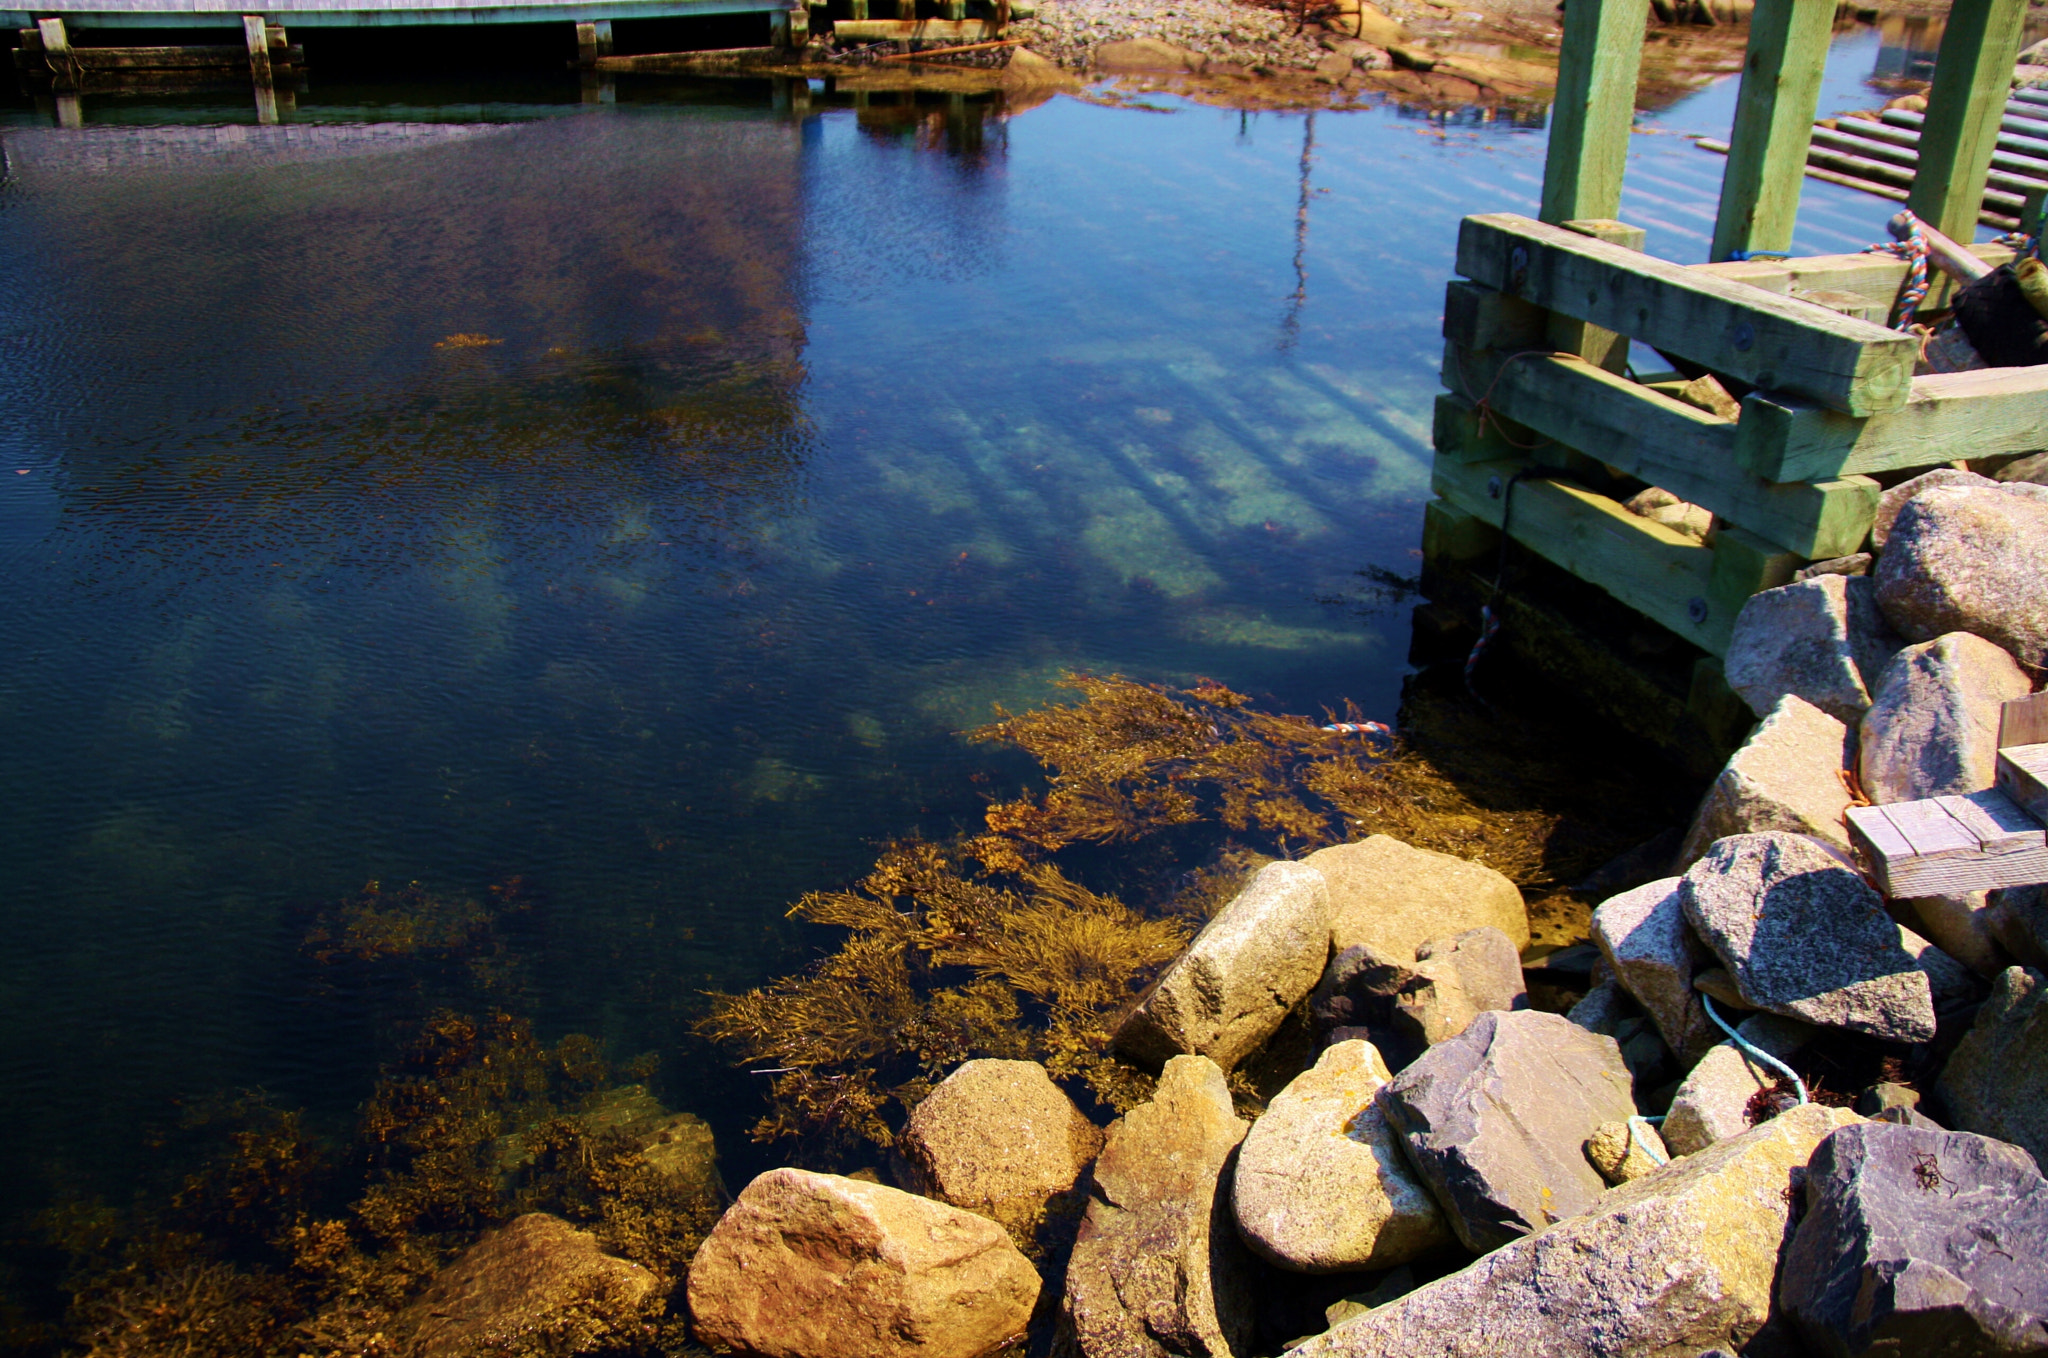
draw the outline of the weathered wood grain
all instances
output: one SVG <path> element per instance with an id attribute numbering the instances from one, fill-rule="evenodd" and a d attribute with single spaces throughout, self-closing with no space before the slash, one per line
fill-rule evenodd
<path id="1" fill-rule="evenodd" d="M 2027 11 L 2027 0 L 1952 0 L 1941 41 L 1921 135 L 1919 166 L 1908 204 L 1920 218 L 1955 239 L 1973 236 Z"/>
<path id="2" fill-rule="evenodd" d="M 2012 800 L 1993 788 L 1961 796 L 1943 796 L 1932 799 L 1973 838 L 1979 851 L 1991 854 L 2022 852 L 2048 844 L 2048 832 Z"/>
<path id="3" fill-rule="evenodd" d="M 2015 747 L 2048 743 L 2048 692 L 2041 692 L 2002 704 L 1997 744 L 2000 748 Z"/>
<path id="4" fill-rule="evenodd" d="M 2000 749 L 1996 777 L 1996 788 L 2037 819 L 2048 820 L 2048 744 L 2035 744 Z"/>
<path id="5" fill-rule="evenodd" d="M 1629 513 L 1616 502 L 1567 483 L 1534 476 L 1507 488 L 1511 479 L 1525 464 L 1513 462 L 1465 463 L 1438 461 L 1433 470 L 1432 489 L 1452 506 L 1497 529 L 1501 527 L 1503 505 L 1511 503 L 1506 532 L 1517 541 L 1688 640 L 1717 655 L 1724 654 L 1734 618 L 1709 603 L 1714 552 L 1694 540 L 1654 522 Z"/>
<path id="6" fill-rule="evenodd" d="M 865 42 L 881 40 L 971 42 L 996 36 L 993 24 L 984 20 L 954 20 L 936 19 L 914 20 L 870 20 L 861 21 L 841 20 L 834 24 L 834 34 L 844 41 Z"/>
<path id="7" fill-rule="evenodd" d="M 1874 325 L 1510 214 L 1467 216 L 1460 230 L 1456 269 L 1462 276 L 1543 307 L 1586 320 L 1762 388 L 1788 391 L 1861 416 L 1900 407 L 1908 397 L 1918 341 Z"/>
<path id="8" fill-rule="evenodd" d="M 1980 842 L 1935 799 L 1908 802 L 1888 804 L 1885 808 L 1886 815 L 1912 847 L 1916 857 L 1925 859 L 1977 853 Z"/>
<path id="9" fill-rule="evenodd" d="M 1710 254 L 1717 261 L 1751 250 L 1784 251 L 1790 246 L 1834 13 L 1831 0 L 1758 0 L 1751 22 Z"/>
<path id="10" fill-rule="evenodd" d="M 1993 793 L 1849 809 L 1846 816 L 1851 838 L 1867 859 L 1881 891 L 1894 898 L 1952 895 L 2048 881 L 2048 835 L 2020 809 Z M 1957 802 L 1967 811 L 1961 818 L 1952 812 Z"/>
<path id="11" fill-rule="evenodd" d="M 1637 80 L 1650 0 L 1581 0 L 1566 11 L 1557 85 L 1551 107 L 1540 216 L 1548 223 L 1617 217 L 1633 121 Z"/>
<path id="12" fill-rule="evenodd" d="M 1900 409 L 1862 419 L 1819 404 L 1772 392 L 1757 392 L 1744 399 L 1735 455 L 1741 467 L 1769 481 L 1809 480 L 1933 466 L 1962 457 L 1981 457 L 2048 447 L 2048 365 L 1921 376 L 1911 380 L 1909 401 Z"/>
<path id="13" fill-rule="evenodd" d="M 1517 425 L 1672 492 L 1807 558 L 1824 558 L 1856 551 L 1869 531 L 1881 491 L 1876 482 L 1862 476 L 1774 485 L 1736 465 L 1739 425 L 1580 360 L 1541 353 L 1504 354 L 1470 350 L 1452 340 L 1447 343 L 1443 372 L 1445 384 L 1470 402 L 1481 400 Z"/>

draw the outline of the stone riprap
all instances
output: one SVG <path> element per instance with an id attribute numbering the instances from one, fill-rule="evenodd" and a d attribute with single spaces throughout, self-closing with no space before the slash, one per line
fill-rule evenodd
<path id="1" fill-rule="evenodd" d="M 1389 836 L 1375 835 L 1364 840 L 1316 851 L 1301 862 L 1321 872 L 1329 883 L 1332 943 L 1335 952 L 1364 944 L 1383 957 L 1409 963 L 1422 943 L 1469 929 L 1490 926 L 1502 930 L 1518 951 L 1529 946 L 1528 916 L 1520 891 L 1503 875 L 1480 864 L 1446 854 L 1415 848 Z"/>
<path id="2" fill-rule="evenodd" d="M 1234 1175 L 1233 1207 L 1240 1234 L 1257 1253 L 1283 1268 L 1314 1273 L 1379 1269 L 1402 1264 L 1454 1243 L 1448 1222 L 1403 1155 L 1397 1135 L 1388 1125 L 1375 1097 L 1392 1078 L 1373 1047 L 1365 1041 L 1344 1041 L 1327 1048 L 1312 1069 L 1295 1078 L 1271 1103 L 1244 1140 Z"/>
<path id="3" fill-rule="evenodd" d="M 1237 1235 L 1230 1205 L 1232 1168 L 1249 1125 L 1236 1116 L 1222 1069 L 1205 1057 L 1181 1056 L 1168 1061 L 1152 1099 L 1111 1124 L 1096 1165 L 1089 1207 L 1069 1260 L 1061 1324 L 1086 1358 L 1165 1358 L 1170 1355 L 1246 1354 L 1254 1336 L 1253 1285 L 1255 1262 Z"/>
<path id="4" fill-rule="evenodd" d="M 1894 523 L 1907 503 L 1921 493 L 1939 486 L 1968 486 L 1993 487 L 1998 483 L 1992 478 L 1959 468 L 1939 467 L 1903 481 L 1887 490 L 1881 495 L 1874 514 L 1871 532 L 1871 544 L 1878 553 L 1883 551 Z"/>
<path id="5" fill-rule="evenodd" d="M 1857 1119 L 1848 1112 L 1809 1104 L 1700 1154 L 1610 1191 L 1586 1212 L 1532 1236 L 1517 1239 L 1467 1267 L 1315 1337 L 1290 1352 L 1290 1358 L 1505 1358 L 1509 1355 L 1586 1358 L 1604 1355 L 1700 1355 L 1721 1346 L 1736 1351 L 1762 1328 L 1771 1315 L 1775 1271 L 1787 1231 L 1793 1177 L 1826 1134 Z"/>
<path id="6" fill-rule="evenodd" d="M 1653 1019 L 1668 1046 L 1685 1062 L 1697 1060 L 1720 1036 L 1707 1019 L 1693 985 L 1694 974 L 1710 957 L 1688 926 L 1680 898 L 1681 878 L 1674 877 L 1647 884 L 1609 899 L 1592 912 L 1591 935 L 1614 970 L 1618 980 Z"/>
<path id="7" fill-rule="evenodd" d="M 1935 1087 L 1955 1127 L 2014 1143 L 2039 1160 L 2048 1155 L 2048 978 L 2040 972 L 2012 966 L 1998 976 L 1969 1031 L 1951 1055 Z"/>
<path id="8" fill-rule="evenodd" d="M 1413 978 L 1394 999 L 1395 1022 L 1405 1025 L 1425 1045 L 1434 1045 L 1465 1030 L 1481 1011 L 1527 1008 L 1527 990 L 1516 948 L 1499 929 L 1488 926 L 1424 943 L 1417 952 Z"/>
<path id="9" fill-rule="evenodd" d="M 1671 1156 L 1655 1126 L 1641 1119 L 1603 1123 L 1586 1141 L 1583 1149 L 1588 1160 L 1609 1184 L 1616 1185 L 1643 1177 L 1668 1163 Z"/>
<path id="10" fill-rule="evenodd" d="M 1103 1134 L 1053 1082 L 1042 1065 L 1032 1061 L 985 1059 L 963 1062 L 913 1109 L 895 1146 L 902 1163 L 902 1186 L 938 1200 L 992 1217 L 1021 1239 L 1028 1239 L 1049 1202 L 1072 1194 L 1102 1145 Z"/>
<path id="11" fill-rule="evenodd" d="M 688 1299 L 698 1341 L 762 1358 L 979 1358 L 1024 1332 L 1040 1290 L 1039 1275 L 1001 1227 L 982 1216 L 878 1184 L 786 1167 L 764 1173 L 747 1186 L 700 1247 L 689 1268 Z"/>
<path id="12" fill-rule="evenodd" d="M 1380 1096 L 1382 1107 L 1463 1244 L 1478 1253 L 1489 1250 L 1589 1208 L 1607 1185 L 1582 1155 L 1585 1140 L 1602 1124 L 1634 1115 L 1630 1076 L 1615 1042 L 1551 1013 L 1527 1011 L 1482 1013 L 1463 1034 L 1431 1048 L 1392 1081 Z"/>
<path id="13" fill-rule="evenodd" d="M 1679 871 L 1698 859 L 1714 841 L 1730 835 L 1778 830 L 1801 834 L 1826 842 L 1846 854 L 1852 850 L 1844 819 L 1851 800 L 1842 774 L 1856 766 L 1856 736 L 1842 721 L 1793 694 L 1783 695 L 1740 749 L 1736 751 L 1708 791 L 1678 854 Z"/>
<path id="14" fill-rule="evenodd" d="M 1929 978 L 1901 944 L 1901 930 L 1886 912 L 1882 898 L 1851 869 L 1814 842 L 1797 835 L 1771 832 L 1721 839 L 1686 874 L 1680 891 L 1687 922 L 1732 974 L 1744 998 L 1756 1007 L 1823 1026 L 1842 1028 L 1892 1041 L 1925 1042 L 1935 1035 L 1935 1011 Z"/>
<path id="15" fill-rule="evenodd" d="M 1674 1094 L 1660 1131 L 1666 1144 L 1675 1155 L 1691 1155 L 1751 1130 L 1749 1111 L 1757 1094 L 1778 1084 L 1782 1074 L 1746 1054 L 1733 1041 L 1724 1041 L 1708 1051 L 1689 1071 Z M 1773 1014 L 1751 1014 L 1735 1024 L 1737 1033 L 1754 1048 L 1787 1062 L 1811 1041 L 1816 1031 L 1809 1025 Z"/>
<path id="16" fill-rule="evenodd" d="M 1896 644 L 1875 605 L 1874 586 L 1869 578 L 1827 575 L 1751 595 L 1737 616 L 1724 666 L 1728 683 L 1759 718 L 1766 716 L 1789 693 L 1846 723 L 1854 724 L 1870 704 L 1870 687 Z"/>
<path id="17" fill-rule="evenodd" d="M 1320 1036 L 1331 1042 L 1356 1038 L 1371 1042 L 1391 1070 L 1403 1068 L 1428 1045 L 1405 1024 L 1397 1027 L 1392 1019 L 1400 994 L 1418 979 L 1411 957 L 1404 962 L 1383 955 L 1364 945 L 1355 945 L 1335 954 L 1310 999 L 1310 1011 Z"/>
<path id="18" fill-rule="evenodd" d="M 1179 1054 L 1203 1055 L 1229 1070 L 1262 1045 L 1279 1027 L 1289 1011 L 1313 990 L 1328 963 L 1331 926 L 1331 892 L 1322 873 L 1306 863 L 1274 862 L 1262 868 L 1240 894 L 1212 919 L 1117 1031 L 1116 1047 L 1138 1062 L 1158 1065 Z"/>
<path id="19" fill-rule="evenodd" d="M 1880 804 L 1978 792 L 1993 786 L 2001 705 L 2033 691 L 2029 677 L 2005 650 L 1969 632 L 1955 632 L 1901 649 L 1886 668 L 1876 687 L 1874 701 L 1858 732 L 1861 785 L 1869 799 Z"/>
<path id="20" fill-rule="evenodd" d="M 1929 641 L 1953 631 L 1970 632 L 1998 645 L 2018 661 L 2037 670 L 2048 667 L 2048 592 L 2040 587 L 2048 577 L 2048 489 L 2015 482 L 1994 487 L 1942 486 L 1918 494 L 1900 512 L 1874 574 L 1878 601 L 1889 624 L 1910 642 Z"/>
<path id="21" fill-rule="evenodd" d="M 1781 1303 L 1819 1353 L 1835 1358 L 1875 1358 L 1879 1355 L 2048 1353 L 2048 1187 L 2032 1158 L 2018 1147 L 1973 1134 L 1872 1122 L 1835 1130 L 1818 1147 L 1804 1176 L 1805 1209 L 1786 1255 L 1780 1287 Z"/>
<path id="22" fill-rule="evenodd" d="M 550 1334 L 570 1352 L 577 1346 L 630 1335 L 642 1324 L 658 1317 L 666 1303 L 667 1285 L 643 1266 L 604 1254 L 595 1236 L 547 1213 L 527 1213 L 487 1235 L 434 1276 L 423 1293 L 392 1325 L 408 1358 L 469 1358 L 527 1334 Z"/>
<path id="23" fill-rule="evenodd" d="M 1991 917 L 1990 925 L 2000 945 L 2015 959 L 2024 965 L 2039 970 L 2048 971 L 2048 886 L 2028 886 L 2005 889 L 1988 894 L 1986 905 Z"/>

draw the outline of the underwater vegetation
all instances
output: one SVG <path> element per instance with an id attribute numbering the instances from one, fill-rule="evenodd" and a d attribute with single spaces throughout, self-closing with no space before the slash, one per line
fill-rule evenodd
<path id="1" fill-rule="evenodd" d="M 1220 683 L 1177 690 L 1110 676 L 1066 675 L 1062 681 L 1080 700 L 1000 718 L 971 738 L 1020 747 L 1045 768 L 1045 787 L 989 806 L 986 833 L 892 846 L 852 890 L 805 895 L 791 915 L 846 931 L 837 949 L 803 972 L 740 995 L 718 995 L 700 1029 L 771 1080 L 755 1140 L 796 1142 L 791 1154 L 826 1168 L 891 1142 L 910 1106 L 962 1059 L 1027 1056 L 1118 1113 L 1149 1096 L 1152 1078 L 1108 1050 L 1116 1024 L 1198 928 L 1264 862 L 1379 833 L 1484 863 L 1540 894 L 1641 838 L 1637 826 L 1613 824 L 1613 805 L 1643 806 L 1553 767 L 1507 759 L 1495 720 L 1419 695 L 1404 715 L 1434 754 L 1407 738 L 1379 744 L 1324 729 L 1327 720 L 1362 720 L 1353 709 L 1321 720 L 1262 712 Z M 1082 885 L 1101 845 L 1128 870 L 1114 884 Z M 1232 1086 L 1249 1114 L 1259 1109 L 1251 1079 L 1234 1074 Z M 1606 807 L 1607 824 L 1572 809 L 1574 802 Z M 1132 852 L 1148 841 L 1166 841 L 1164 853 Z M 1194 861 L 1195 871 L 1161 872 Z"/>

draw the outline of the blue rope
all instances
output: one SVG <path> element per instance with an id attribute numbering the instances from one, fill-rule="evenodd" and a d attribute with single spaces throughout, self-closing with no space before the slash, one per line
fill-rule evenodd
<path id="1" fill-rule="evenodd" d="M 1810 1102 L 1807 1089 L 1799 1075 L 1786 1063 L 1754 1046 L 1721 1018 L 1709 997 L 1702 992 L 1701 1000 L 1707 1016 L 1717 1025 L 1740 1050 L 1753 1059 L 1779 1072 L 1792 1081 L 1797 1091 L 1799 1106 Z"/>
<path id="2" fill-rule="evenodd" d="M 1628 1133 L 1631 1146 L 1642 1150 L 1652 1161 L 1661 1166 L 1669 1164 L 1669 1156 L 1660 1153 L 1646 1141 L 1641 1139 L 1638 1129 L 1639 1124 L 1650 1124 L 1663 1119 L 1634 1115 L 1628 1119 Z"/>

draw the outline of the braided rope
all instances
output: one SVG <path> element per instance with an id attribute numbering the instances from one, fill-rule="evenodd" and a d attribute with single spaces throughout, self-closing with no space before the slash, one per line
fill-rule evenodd
<path id="1" fill-rule="evenodd" d="M 1866 247 L 1864 253 L 1888 253 L 1908 261 L 1908 271 L 1887 323 L 1896 330 L 1905 331 L 1913 325 L 1915 313 L 1929 291 L 1928 246 L 1920 220 L 1908 210 L 1900 213 L 1907 221 L 1907 238 L 1902 241 L 1883 243 Z"/>
<path id="2" fill-rule="evenodd" d="M 1701 1000 L 1707 1015 L 1745 1055 L 1777 1071 L 1792 1081 L 1797 1092 L 1799 1105 L 1810 1103 L 1808 1091 L 1801 1078 L 1789 1065 L 1752 1044 L 1721 1018 L 1709 997 L 1702 993 Z"/>

